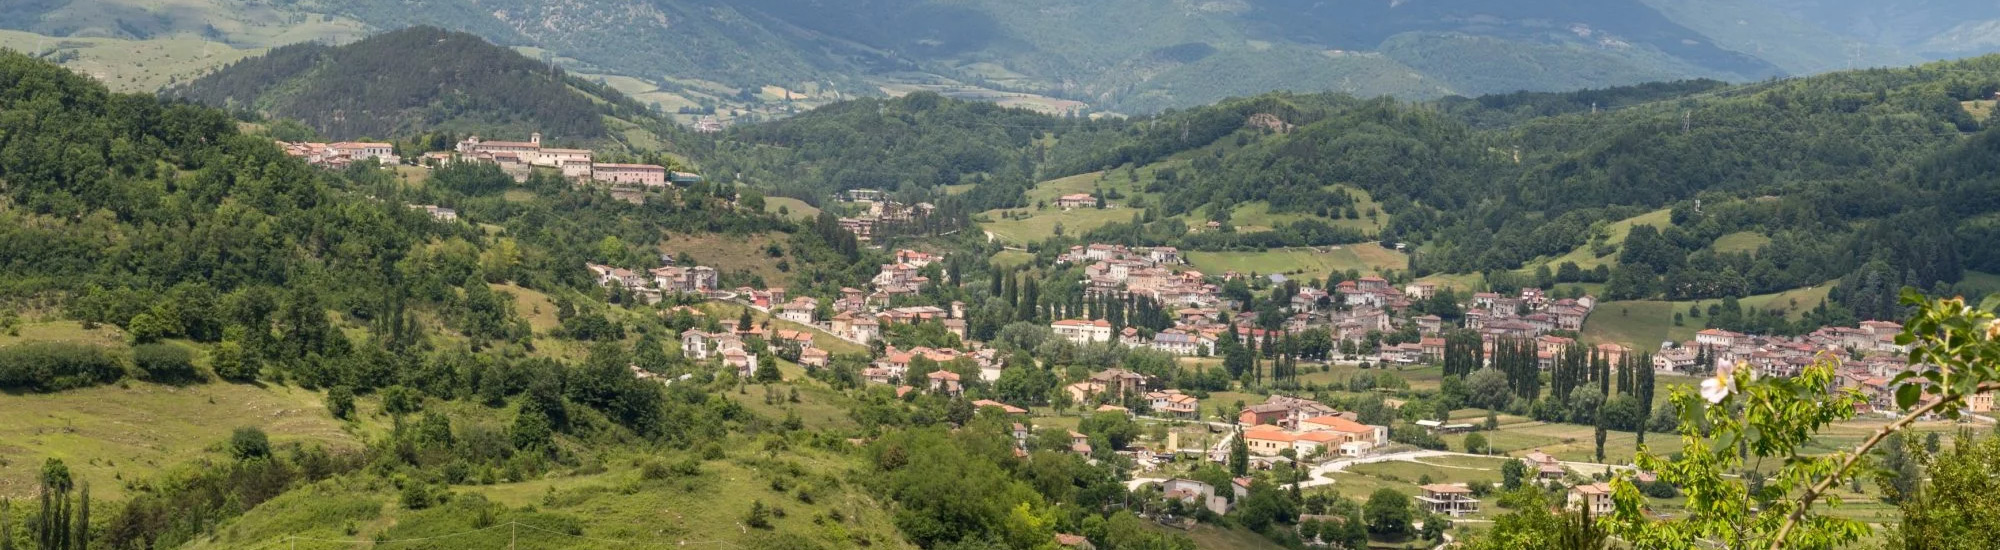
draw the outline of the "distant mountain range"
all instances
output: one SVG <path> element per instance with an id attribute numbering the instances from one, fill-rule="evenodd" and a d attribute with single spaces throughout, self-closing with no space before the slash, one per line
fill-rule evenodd
<path id="1" fill-rule="evenodd" d="M 0 7 L 0 26 L 52 36 L 107 36 L 136 39 L 193 34 L 253 47 L 289 38 L 355 39 L 366 30 L 433 24 L 544 55 L 578 71 L 640 78 L 669 96 L 662 101 L 713 104 L 732 89 L 763 93 L 768 85 L 787 89 L 780 97 L 873 95 L 912 82 L 943 91 L 1017 92 L 1084 102 L 1097 111 L 1148 112 L 1282 89 L 1423 98 L 1531 90 L 1559 90 L 1698 77 L 1743 81 L 1856 67 L 1899 65 L 2000 50 L 2000 4 L 1983 0 L 917 0 L 572 0 L 556 3 L 527 0 L 285 0 L 196 0 L 165 5 L 161 0 L 31 0 Z"/>

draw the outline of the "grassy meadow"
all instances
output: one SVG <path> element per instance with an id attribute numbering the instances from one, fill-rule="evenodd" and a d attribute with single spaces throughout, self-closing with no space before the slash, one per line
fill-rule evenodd
<path id="1" fill-rule="evenodd" d="M 1227 271 L 1236 271 L 1240 273 L 1279 274 L 1303 278 L 1325 278 L 1329 273 L 1353 270 L 1365 274 L 1380 274 L 1392 270 L 1400 271 L 1408 268 L 1408 256 L 1399 252 L 1385 249 L 1375 242 L 1330 247 L 1274 249 L 1260 252 L 1237 251 L 1215 252 L 1186 252 L 1187 257 L 1194 268 L 1205 273 L 1218 274 Z"/>

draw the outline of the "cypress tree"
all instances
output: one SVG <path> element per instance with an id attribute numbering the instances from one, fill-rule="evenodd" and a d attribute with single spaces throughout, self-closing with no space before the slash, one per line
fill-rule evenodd
<path id="1" fill-rule="evenodd" d="M 1630 358 L 1625 356 L 1621 355 L 1616 367 L 1616 390 L 1618 394 L 1629 394 L 1632 390 L 1630 380 Z"/>
<path id="2" fill-rule="evenodd" d="M 87 481 L 79 485 L 79 505 L 74 521 L 74 535 L 69 547 L 73 550 L 87 550 L 89 539 L 89 526 L 90 508 L 89 485 Z"/>

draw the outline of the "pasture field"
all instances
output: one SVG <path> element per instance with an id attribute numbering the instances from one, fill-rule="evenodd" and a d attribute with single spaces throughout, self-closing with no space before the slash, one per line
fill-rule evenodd
<path id="1" fill-rule="evenodd" d="M 1231 271 L 1247 274 L 1283 274 L 1297 278 L 1325 278 L 1328 274 L 1353 270 L 1365 275 L 1379 275 L 1391 270 L 1408 270 L 1408 255 L 1385 249 L 1375 242 L 1327 247 L 1274 249 L 1260 252 L 1186 252 L 1187 257 L 1195 269 L 1213 274 Z"/>

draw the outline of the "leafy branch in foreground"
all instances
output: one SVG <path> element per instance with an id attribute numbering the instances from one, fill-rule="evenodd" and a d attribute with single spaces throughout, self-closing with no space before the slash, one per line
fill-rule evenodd
<path id="1" fill-rule="evenodd" d="M 1855 542 L 1870 531 L 1865 523 L 1816 514 L 1812 507 L 1821 500 L 1838 507 L 1841 499 L 1828 491 L 1849 480 L 1875 447 L 1921 418 L 1938 415 L 1957 419 L 1968 396 L 2000 389 L 1994 366 L 2000 363 L 2000 327 L 1991 314 L 1968 307 L 1960 298 L 1929 300 L 1914 290 L 1905 290 L 1902 301 L 1916 310 L 1897 343 L 1909 347 L 1910 370 L 1893 378 L 1900 418 L 1883 426 L 1853 450 L 1817 456 L 1802 455 L 1799 450 L 1827 425 L 1852 418 L 1866 399 L 1853 388 L 1838 388 L 1837 361 L 1822 359 L 1792 378 L 1754 378 L 1743 364 L 1703 383 L 1700 393 L 1678 388 L 1670 398 L 1680 409 L 1683 446 L 1680 459 L 1666 460 L 1640 447 L 1636 464 L 1686 491 L 1686 517 L 1658 521 L 1645 515 L 1643 495 L 1628 478 L 1614 481 L 1616 512 L 1608 521 L 1613 533 L 1640 549 L 1689 549 L 1717 542 L 1728 548 L 1832 548 Z M 1747 469 L 1759 471 L 1767 458 L 1782 464 L 1759 485 L 1723 475 Z"/>

